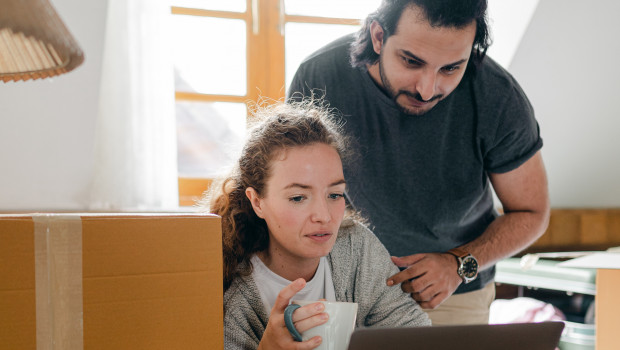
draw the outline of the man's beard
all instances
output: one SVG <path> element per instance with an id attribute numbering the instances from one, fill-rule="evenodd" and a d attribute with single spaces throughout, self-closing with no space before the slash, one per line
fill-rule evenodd
<path id="1" fill-rule="evenodd" d="M 415 92 L 416 93 L 405 90 L 396 91 L 390 82 L 387 78 L 384 72 L 383 65 L 383 57 L 384 56 L 380 55 L 379 62 L 379 72 L 380 76 L 383 86 L 384 90 L 393 101 L 394 103 L 401 112 L 408 115 L 417 116 L 421 116 L 431 110 L 434 106 L 429 109 L 425 111 L 420 111 L 414 110 L 400 104 L 397 100 L 399 96 L 404 95 L 415 99 L 421 102 L 431 102 L 437 100 L 439 100 L 444 96 L 440 94 L 434 96 L 428 100 L 424 100 L 419 93 Z"/>

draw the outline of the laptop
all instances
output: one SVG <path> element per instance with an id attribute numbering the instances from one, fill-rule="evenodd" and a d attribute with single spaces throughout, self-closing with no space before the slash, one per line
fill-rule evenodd
<path id="1" fill-rule="evenodd" d="M 540 323 L 521 323 L 507 324 L 442 326 L 403 328 L 364 328 L 355 330 L 352 334 L 349 345 L 348 350 L 470 350 L 554 350 L 557 346 L 564 326 L 564 322 L 542 322 Z"/>

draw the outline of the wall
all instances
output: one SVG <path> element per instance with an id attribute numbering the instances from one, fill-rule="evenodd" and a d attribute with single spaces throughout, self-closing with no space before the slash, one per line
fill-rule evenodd
<path id="1" fill-rule="evenodd" d="M 92 159 L 95 118 L 97 113 L 104 31 L 107 7 L 107 0 L 88 1 L 72 0 L 52 0 L 53 5 L 85 53 L 85 63 L 72 72 L 51 79 L 23 82 L 0 83 L 0 211 L 21 210 L 45 210 L 49 209 L 78 210 L 86 208 L 89 182 L 92 175 Z"/>
<path id="2" fill-rule="evenodd" d="M 540 0 L 488 0 L 488 11 L 487 9 L 488 22 L 491 28 L 492 45 L 487 49 L 487 54 L 503 67 L 508 68 L 536 9 Z"/>
<path id="3" fill-rule="evenodd" d="M 527 93 L 535 109 L 544 141 L 543 155 L 548 171 L 552 207 L 620 207 L 620 108 L 617 101 L 620 90 L 620 70 L 617 65 L 617 58 L 620 54 L 620 43 L 615 36 L 620 30 L 620 22 L 616 19 L 620 10 L 620 2 L 613 0 L 579 1 L 541 0 L 509 68 Z"/>
<path id="4" fill-rule="evenodd" d="M 552 207 L 620 207 L 620 137 L 615 136 L 620 129 L 617 96 L 620 92 L 620 73 L 614 60 L 620 53 L 620 42 L 613 36 L 620 31 L 620 22 L 614 18 L 620 11 L 620 4 L 613 0 L 586 2 L 554 0 L 540 0 L 527 30 L 509 68 L 522 85 L 535 107 L 545 143 L 543 154 L 548 170 Z M 107 1 L 52 0 L 61 16 L 86 53 L 85 64 L 70 73 L 50 80 L 0 84 L 0 211 L 23 210 L 85 210 L 89 183 L 92 173 L 92 162 L 94 125 L 97 107 Z"/>

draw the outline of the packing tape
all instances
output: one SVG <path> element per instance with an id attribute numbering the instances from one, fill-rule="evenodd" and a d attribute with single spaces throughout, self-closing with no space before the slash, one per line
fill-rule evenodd
<path id="1" fill-rule="evenodd" d="M 58 349 L 69 350 L 83 349 L 83 329 L 82 246 L 82 224 L 81 217 L 77 215 L 66 215 L 42 214 L 33 216 L 34 226 L 35 258 L 36 329 L 37 350 L 54 350 Z"/>

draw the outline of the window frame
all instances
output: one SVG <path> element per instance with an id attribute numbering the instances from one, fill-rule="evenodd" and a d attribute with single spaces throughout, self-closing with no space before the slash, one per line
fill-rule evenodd
<path id="1" fill-rule="evenodd" d="M 284 29 L 287 23 L 335 24 L 340 25 L 360 25 L 361 19 L 291 15 L 287 15 L 284 10 L 284 0 L 246 0 L 246 12 L 239 12 L 201 9 L 171 6 L 171 15 L 183 15 L 229 19 L 239 19 L 246 22 L 246 65 L 247 78 L 246 94 L 242 96 L 209 94 L 175 91 L 175 101 L 208 102 L 224 102 L 245 103 L 247 109 L 254 103 L 271 103 L 285 100 L 285 36 Z M 199 178 L 178 176 L 179 206 L 194 206 L 213 182 L 213 178 Z"/>

